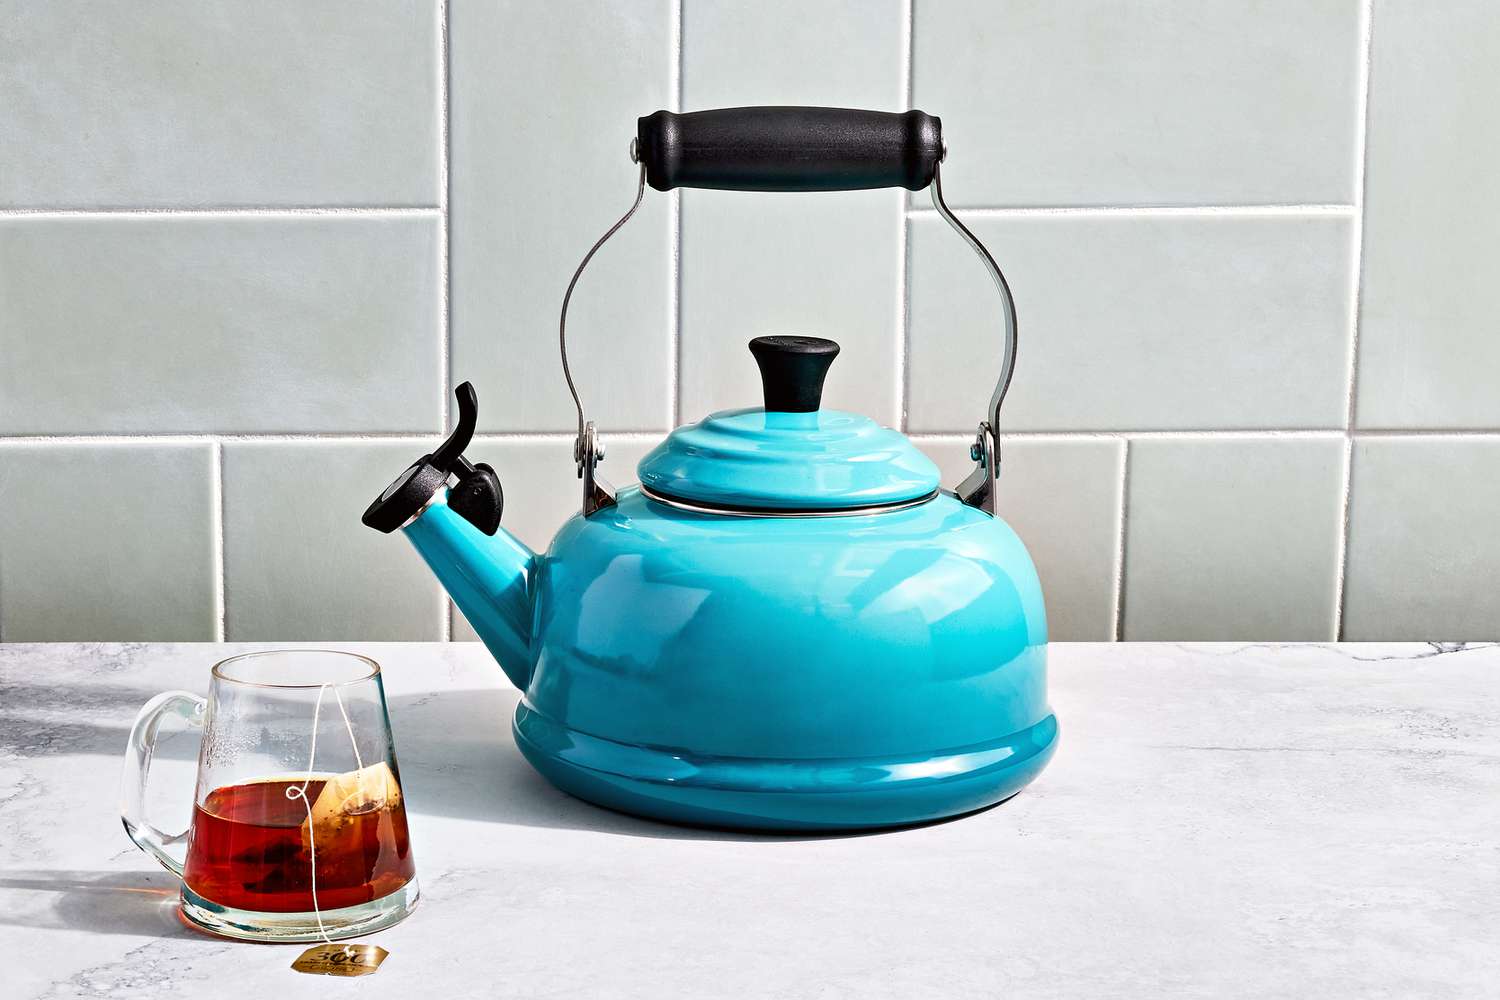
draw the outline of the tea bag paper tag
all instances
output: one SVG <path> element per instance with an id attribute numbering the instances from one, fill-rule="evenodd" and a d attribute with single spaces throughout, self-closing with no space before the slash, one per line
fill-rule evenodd
<path id="1" fill-rule="evenodd" d="M 362 976 L 375 973 L 389 953 L 384 949 L 374 944 L 319 944 L 303 952 L 291 965 L 292 970 L 306 974 L 347 977 Z"/>

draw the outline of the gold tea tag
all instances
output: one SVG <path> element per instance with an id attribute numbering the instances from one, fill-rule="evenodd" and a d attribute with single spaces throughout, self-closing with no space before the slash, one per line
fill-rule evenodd
<path id="1" fill-rule="evenodd" d="M 308 974 L 349 977 L 374 974 L 389 953 L 384 949 L 374 944 L 320 944 L 305 951 L 292 963 L 291 968 L 296 971 Z"/>

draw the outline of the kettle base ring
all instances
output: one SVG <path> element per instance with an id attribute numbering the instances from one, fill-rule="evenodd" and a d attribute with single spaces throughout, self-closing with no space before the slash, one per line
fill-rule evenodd
<path id="1" fill-rule="evenodd" d="M 536 770 L 565 793 L 611 809 L 671 823 L 718 828 L 790 832 L 853 831 L 918 824 L 974 812 L 1014 796 L 1040 773 L 1055 751 L 1059 727 L 1053 714 L 1028 728 L 982 744 L 884 760 L 866 758 L 793 760 L 691 755 L 682 751 L 620 743 L 574 731 L 522 704 L 517 709 L 512 731 L 519 749 Z"/>

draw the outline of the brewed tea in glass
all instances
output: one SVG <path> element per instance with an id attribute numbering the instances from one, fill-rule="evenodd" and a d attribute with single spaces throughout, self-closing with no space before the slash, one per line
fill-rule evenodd
<path id="1" fill-rule="evenodd" d="M 122 819 L 132 840 L 183 879 L 181 912 L 190 922 L 219 935 L 256 940 L 311 941 L 351 937 L 394 924 L 411 911 L 419 895 L 404 803 L 378 664 L 363 656 L 331 651 L 285 650 L 240 655 L 214 665 L 208 699 L 181 690 L 158 695 L 142 709 L 130 736 L 122 784 Z M 159 725 L 171 714 L 202 728 L 193 818 L 187 832 L 171 836 L 153 826 L 145 816 L 145 786 Z"/>

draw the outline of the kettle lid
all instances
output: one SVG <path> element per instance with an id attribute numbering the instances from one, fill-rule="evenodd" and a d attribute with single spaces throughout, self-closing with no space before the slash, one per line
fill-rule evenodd
<path id="1" fill-rule="evenodd" d="M 670 503 L 728 513 L 816 514 L 904 506 L 930 499 L 938 490 L 939 470 L 906 436 L 861 415 L 820 408 L 823 380 L 840 347 L 828 339 L 784 336 L 755 338 L 749 345 L 761 370 L 766 406 L 716 412 L 699 423 L 678 428 L 638 463 L 639 480 L 645 494 Z"/>

